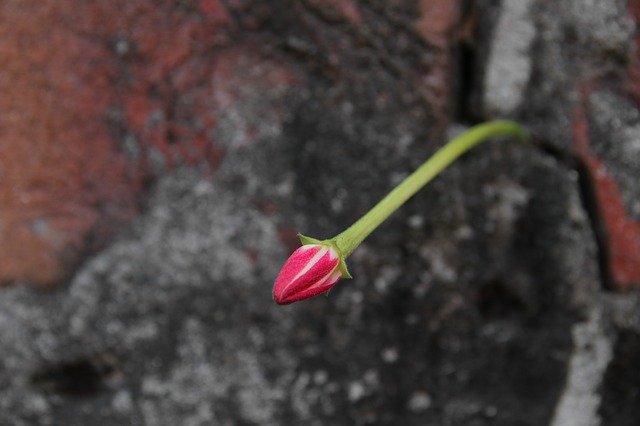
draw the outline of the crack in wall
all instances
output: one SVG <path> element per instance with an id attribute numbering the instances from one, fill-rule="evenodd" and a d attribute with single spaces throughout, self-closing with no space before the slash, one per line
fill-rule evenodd
<path id="1" fill-rule="evenodd" d="M 581 205 L 588 219 L 590 225 L 590 229 L 593 234 L 598 265 L 600 289 L 610 291 L 613 289 L 613 280 L 609 266 L 609 258 L 610 258 L 605 227 L 599 212 L 599 205 L 596 197 L 592 179 L 589 170 L 577 155 L 562 149 L 556 145 L 539 138 L 533 137 L 531 146 L 535 148 L 542 154 L 550 157 L 578 175 L 578 192 L 580 196 Z"/>
<path id="2" fill-rule="evenodd" d="M 566 382 L 557 401 L 549 424 L 553 426 L 597 426 L 603 422 L 599 414 L 602 404 L 602 385 L 605 373 L 613 357 L 613 342 L 607 331 L 609 321 L 597 300 L 592 300 L 589 304 L 587 318 L 574 324 L 572 328 L 573 349 L 566 369 Z M 576 186 L 580 205 L 587 219 L 587 225 L 593 236 L 595 255 L 598 265 L 598 292 L 609 291 L 613 288 L 613 277 L 609 266 L 610 256 L 603 220 L 600 216 L 599 206 L 590 172 L 578 155 L 569 148 L 563 149 L 537 135 L 532 135 L 530 146 L 544 156 L 552 159 L 565 168 L 576 173 L 578 177 Z M 480 113 L 476 116 L 472 114 L 474 92 L 483 99 L 487 97 L 482 93 L 491 87 L 479 87 L 484 83 L 482 79 L 475 79 L 474 75 L 479 72 L 477 62 L 482 59 L 477 56 L 483 53 L 478 50 L 478 46 L 461 46 L 460 53 L 456 58 L 458 71 L 455 97 L 456 103 L 455 120 L 469 126 L 480 123 L 493 115 L 489 110 L 487 118 L 486 105 L 482 105 Z M 490 66 L 485 57 L 485 67 Z M 523 118 L 512 109 L 512 113 Z"/>
<path id="3" fill-rule="evenodd" d="M 578 175 L 578 192 L 580 196 L 581 205 L 588 218 L 591 231 L 594 236 L 601 289 L 609 291 L 613 290 L 613 280 L 609 265 L 610 256 L 607 241 L 607 237 L 604 224 L 600 216 L 598 202 L 595 196 L 595 190 L 589 171 L 586 166 L 576 154 L 561 148 L 537 135 L 532 135 L 529 145 L 543 155 L 550 157 Z M 478 58 L 477 46 L 473 46 L 458 42 L 456 60 L 457 78 L 454 84 L 456 89 L 454 103 L 455 108 L 454 121 L 467 126 L 477 125 L 485 121 L 483 112 L 474 115 L 473 110 L 475 101 L 474 96 L 484 90 L 482 82 L 475 78 Z M 475 1 L 470 0 L 468 6 L 469 10 L 473 9 Z"/>

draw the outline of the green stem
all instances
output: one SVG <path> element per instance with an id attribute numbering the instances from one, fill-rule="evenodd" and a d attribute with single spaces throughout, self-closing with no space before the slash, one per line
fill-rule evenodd
<path id="1" fill-rule="evenodd" d="M 519 125 L 513 122 L 499 120 L 478 125 L 473 127 L 444 146 L 395 188 L 367 213 L 350 227 L 335 237 L 331 239 L 338 248 L 343 258 L 351 254 L 360 243 L 385 220 L 420 189 L 465 152 L 487 139 L 495 136 L 510 135 L 522 140 L 526 140 L 526 133 Z"/>

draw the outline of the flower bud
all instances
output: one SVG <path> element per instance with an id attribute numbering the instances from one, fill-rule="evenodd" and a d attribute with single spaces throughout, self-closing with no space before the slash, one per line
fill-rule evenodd
<path id="1" fill-rule="evenodd" d="M 339 266 L 340 259 L 336 249 L 328 245 L 312 244 L 306 244 L 297 249 L 286 262 L 275 280 L 273 291 L 273 298 L 275 302 L 282 305 L 313 297 L 330 289 L 342 276 Z"/>

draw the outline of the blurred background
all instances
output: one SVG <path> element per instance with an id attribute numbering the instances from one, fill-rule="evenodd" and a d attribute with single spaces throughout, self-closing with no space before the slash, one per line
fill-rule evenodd
<path id="1" fill-rule="evenodd" d="M 0 425 L 543 425 L 562 426 L 638 425 L 640 415 L 640 59 L 637 52 L 639 0 L 2 0 L 0 7 Z M 482 145 L 447 170 L 377 230 L 349 259 L 354 280 L 341 282 L 329 295 L 281 308 L 270 300 L 273 280 L 287 256 L 297 247 L 296 232 L 327 239 L 351 224 L 450 137 L 470 125 L 494 118 L 514 118 L 534 135 L 530 145 L 503 139 Z"/>

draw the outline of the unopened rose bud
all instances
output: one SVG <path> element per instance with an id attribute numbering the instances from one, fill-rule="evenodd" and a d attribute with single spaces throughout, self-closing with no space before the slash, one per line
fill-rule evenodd
<path id="1" fill-rule="evenodd" d="M 328 240 L 320 240 L 300 235 L 302 246 L 290 256 L 276 279 L 273 290 L 273 298 L 279 305 L 287 304 L 306 299 L 327 291 L 341 278 L 351 278 L 345 260 L 362 242 L 365 238 L 420 189 L 460 156 L 483 141 L 493 136 L 510 135 L 522 140 L 528 139 L 526 133 L 518 124 L 508 121 L 497 120 L 475 126 L 453 140 L 438 151 L 403 181 L 368 212 L 343 232 Z"/>
<path id="2" fill-rule="evenodd" d="M 335 248 L 326 245 L 314 244 L 308 244 L 300 247 L 291 255 L 284 265 L 276 279 L 273 291 L 273 297 L 276 303 L 283 305 L 312 297 L 327 291 L 341 278 L 342 274 L 339 268 L 340 264 L 340 258 Z"/>

